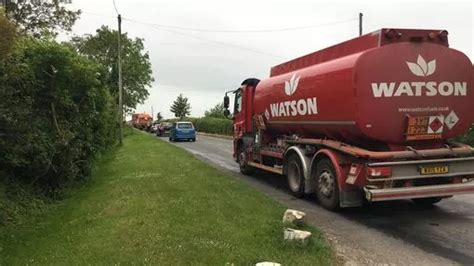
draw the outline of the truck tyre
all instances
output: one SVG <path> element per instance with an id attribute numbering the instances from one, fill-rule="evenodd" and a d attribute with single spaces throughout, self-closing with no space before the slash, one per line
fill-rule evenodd
<path id="1" fill-rule="evenodd" d="M 170 135 L 169 140 L 171 142 L 175 141 L 174 140 Z"/>
<path id="2" fill-rule="evenodd" d="M 304 170 L 300 159 L 296 154 L 292 154 L 288 159 L 287 164 L 287 174 L 288 186 L 291 192 L 294 196 L 299 198 L 303 196 L 304 194 Z"/>
<path id="3" fill-rule="evenodd" d="M 329 159 L 323 159 L 317 162 L 316 169 L 315 179 L 316 189 L 315 187 L 317 197 L 321 206 L 329 210 L 335 210 L 339 208 L 339 191 L 336 173 L 332 164 Z"/>
<path id="4" fill-rule="evenodd" d="M 418 205 L 427 206 L 433 205 L 439 202 L 444 198 L 441 197 L 432 197 L 428 198 L 416 198 L 412 199 L 413 202 Z"/>
<path id="5" fill-rule="evenodd" d="M 243 148 L 239 148 L 239 155 L 238 160 L 240 171 L 241 173 L 245 175 L 249 175 L 253 174 L 255 169 L 252 166 L 248 165 L 248 161 Z"/>

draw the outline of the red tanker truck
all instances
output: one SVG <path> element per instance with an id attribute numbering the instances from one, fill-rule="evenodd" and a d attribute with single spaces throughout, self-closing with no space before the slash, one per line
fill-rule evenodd
<path id="1" fill-rule="evenodd" d="M 474 192 L 474 149 L 466 145 L 451 140 L 467 131 L 474 121 L 474 73 L 471 61 L 465 54 L 448 47 L 448 32 L 444 30 L 382 29 L 273 67 L 268 78 L 261 80 L 251 78 L 244 81 L 237 90 L 232 91 L 235 97 L 233 117 L 234 133 L 234 158 L 239 164 L 242 173 L 250 174 L 255 168 L 287 176 L 290 191 L 298 198 L 308 193 L 315 193 L 321 205 L 328 209 L 359 206 L 364 202 L 409 199 L 421 204 L 433 204 L 454 195 Z M 224 106 L 229 109 L 228 91 L 224 99 Z"/>
<path id="2" fill-rule="evenodd" d="M 144 129 L 152 125 L 153 119 L 148 113 L 135 113 L 133 114 L 132 115 L 132 125 L 136 128 L 140 129 Z"/>

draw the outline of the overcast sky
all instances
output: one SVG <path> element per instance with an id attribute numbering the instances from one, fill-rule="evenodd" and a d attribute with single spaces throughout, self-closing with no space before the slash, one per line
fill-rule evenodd
<path id="1" fill-rule="evenodd" d="M 358 36 L 358 13 L 362 11 L 364 33 L 371 32 L 384 27 L 403 28 L 448 29 L 450 47 L 464 52 L 474 62 L 473 45 L 473 4 L 469 1 L 351 1 L 347 2 L 327 1 L 223 1 L 201 1 L 115 0 L 117 8 L 124 18 L 122 29 L 131 36 L 145 38 L 145 49 L 149 51 L 155 80 L 153 86 L 149 89 L 150 97 L 136 110 L 150 112 L 153 105 L 155 115 L 159 110 L 167 118 L 173 117 L 169 109 L 174 99 L 181 93 L 188 97 L 192 108 L 192 116 L 200 116 L 209 108 L 221 101 L 225 91 L 237 88 L 243 79 L 250 77 L 263 78 L 268 77 L 271 66 Z M 84 12 L 73 30 L 73 34 L 94 33 L 95 29 L 104 24 L 117 29 L 116 14 L 112 0 L 73 0 L 72 7 L 79 8 Z M 205 31 L 192 31 L 177 28 L 203 29 Z M 282 30 L 282 29 L 306 27 L 313 26 L 297 30 Z M 247 32 L 252 30 L 265 32 Z M 177 26 L 172 28 L 162 26 Z"/>

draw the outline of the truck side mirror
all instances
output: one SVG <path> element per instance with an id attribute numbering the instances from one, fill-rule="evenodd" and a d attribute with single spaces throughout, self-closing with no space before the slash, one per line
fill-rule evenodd
<path id="1" fill-rule="evenodd" d="M 227 109 L 229 108 L 229 103 L 230 101 L 228 96 L 226 95 L 225 94 L 224 101 L 224 108 Z"/>
<path id="2" fill-rule="evenodd" d="M 226 117 L 230 117 L 231 113 L 228 109 L 225 109 L 224 112 L 224 116 Z"/>

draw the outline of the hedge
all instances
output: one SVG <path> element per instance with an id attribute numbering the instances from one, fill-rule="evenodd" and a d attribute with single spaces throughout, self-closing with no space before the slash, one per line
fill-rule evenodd
<path id="1" fill-rule="evenodd" d="M 12 52 L 7 56 L 0 58 L 0 149 L 2 153 L 0 160 L 0 174 L 3 180 L 17 181 L 41 187 L 53 192 L 59 188 L 64 187 L 69 181 L 86 178 L 90 169 L 91 162 L 97 154 L 113 144 L 116 135 L 117 121 L 115 102 L 111 95 L 104 79 L 105 68 L 79 55 L 67 46 L 51 40 L 36 40 L 24 37 L 16 42 Z"/>
<path id="2" fill-rule="evenodd" d="M 185 118 L 181 121 L 189 121 L 193 123 L 195 127 L 195 129 L 199 132 L 212 133 L 210 134 L 233 135 L 233 127 L 232 120 L 228 119 L 209 117 L 204 117 L 198 118 L 188 117 L 190 118 Z M 173 122 L 180 121 L 180 119 L 168 119 L 164 121 Z"/>

